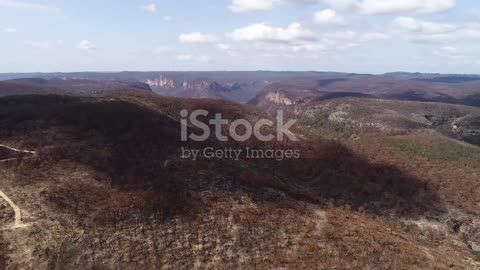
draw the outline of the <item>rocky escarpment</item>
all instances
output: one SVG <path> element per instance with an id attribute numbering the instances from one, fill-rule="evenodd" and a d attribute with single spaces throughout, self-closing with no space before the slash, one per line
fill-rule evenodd
<path id="1" fill-rule="evenodd" d="M 207 98 L 214 99 L 231 100 L 239 102 L 243 102 L 247 101 L 255 94 L 258 88 L 254 82 L 240 82 L 232 81 L 220 82 L 204 78 L 190 78 L 172 77 L 160 75 L 160 77 L 152 79 L 145 80 L 145 83 L 149 85 L 157 93 L 163 95 L 187 98 Z"/>
<path id="2" fill-rule="evenodd" d="M 150 85 L 150 87 L 170 88 L 175 88 L 176 86 L 176 85 L 174 80 L 163 76 L 162 74 L 160 77 L 161 78 L 158 78 L 150 80 L 146 80 L 146 84 Z"/>
<path id="3" fill-rule="evenodd" d="M 294 101 L 286 96 L 287 95 L 283 93 L 278 91 L 276 92 L 271 92 L 266 95 L 265 98 L 267 101 L 272 102 L 279 105 L 288 105 L 286 106 L 293 105 L 294 103 Z"/>
<path id="4" fill-rule="evenodd" d="M 452 132 L 464 140 L 477 144 L 480 144 L 480 117 L 475 117 L 471 115 L 467 115 L 456 119 L 452 123 Z"/>
<path id="5" fill-rule="evenodd" d="M 451 232 L 458 234 L 463 241 L 467 244 L 469 248 L 475 252 L 480 252 L 480 220 L 474 220 L 467 218 L 463 218 L 459 219 L 449 218 L 446 223 Z"/>
<path id="6" fill-rule="evenodd" d="M 242 87 L 242 85 L 238 83 L 233 82 L 224 84 L 206 79 L 202 79 L 186 80 L 188 79 L 179 80 L 168 77 L 162 75 L 158 78 L 145 80 L 147 81 L 144 82 L 153 88 L 165 90 L 170 89 L 174 89 L 178 91 L 196 91 L 217 90 L 226 92 L 236 90 Z"/>

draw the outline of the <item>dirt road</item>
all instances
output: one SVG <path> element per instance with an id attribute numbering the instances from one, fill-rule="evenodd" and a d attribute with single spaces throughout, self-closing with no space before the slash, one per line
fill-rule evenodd
<path id="1" fill-rule="evenodd" d="M 23 224 L 22 221 L 22 216 L 21 209 L 3 192 L 0 188 L 0 197 L 1 197 L 11 206 L 14 211 L 15 215 L 14 226 L 13 224 L 13 229 L 22 228 L 28 226 L 27 224 Z M 22 150 L 11 147 L 1 144 L 0 143 L 0 147 L 6 148 L 12 151 L 22 153 L 26 153 L 34 155 L 36 154 L 36 152 L 27 150 Z M 8 161 L 13 159 L 8 159 L 6 160 L 0 160 L 0 162 Z"/>

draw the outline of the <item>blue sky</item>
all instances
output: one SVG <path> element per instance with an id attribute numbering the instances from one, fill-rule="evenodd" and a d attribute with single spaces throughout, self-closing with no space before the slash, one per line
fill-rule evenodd
<path id="1" fill-rule="evenodd" d="M 195 0 L 146 0 L 105 1 L 19 0 L 0 0 L 0 72 L 20 72 L 158 70 L 306 70 L 381 73 L 392 71 L 410 71 L 456 73 L 480 73 L 480 2 L 470 0 Z"/>

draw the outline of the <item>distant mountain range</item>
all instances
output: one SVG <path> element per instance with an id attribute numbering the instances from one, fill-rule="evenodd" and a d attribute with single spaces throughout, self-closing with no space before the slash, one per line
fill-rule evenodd
<path id="1" fill-rule="evenodd" d="M 16 73 L 0 74 L 0 95 L 59 93 L 68 94 L 91 95 L 100 95 L 113 92 L 152 91 L 160 95 L 187 98 L 202 98 L 228 100 L 237 102 L 254 104 L 263 103 L 286 103 L 291 104 L 323 100 L 349 96 L 414 101 L 437 102 L 475 106 L 480 106 L 480 75 L 455 75 L 412 73 L 398 72 L 381 75 L 340 73 L 330 72 L 293 72 L 259 71 L 231 72 L 219 71 L 217 72 L 90 72 L 68 73 Z"/>
<path id="2" fill-rule="evenodd" d="M 413 78 L 409 77 L 407 78 L 393 77 L 390 75 L 368 76 L 364 75 L 335 75 L 337 76 L 303 78 L 293 79 L 272 83 L 267 86 L 248 102 L 253 105 L 271 106 L 273 102 L 279 105 L 288 105 L 317 102 L 324 100 L 330 100 L 343 97 L 356 97 L 397 100 L 431 102 L 436 102 L 454 104 L 460 104 L 472 106 L 480 106 L 480 77 L 472 76 L 450 76 L 440 75 L 437 77 L 423 75 Z"/>

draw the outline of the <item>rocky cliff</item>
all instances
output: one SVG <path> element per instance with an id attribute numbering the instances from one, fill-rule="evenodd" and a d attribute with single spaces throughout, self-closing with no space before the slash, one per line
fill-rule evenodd
<path id="1" fill-rule="evenodd" d="M 180 77 L 160 75 L 159 77 L 145 80 L 145 83 L 149 85 L 156 93 L 163 95 L 190 98 L 204 98 L 230 100 L 240 102 L 245 102 L 252 98 L 260 88 L 255 81 L 223 81 L 221 82 L 206 78 L 184 78 Z"/>

